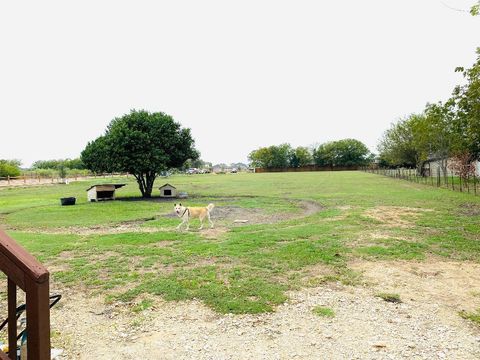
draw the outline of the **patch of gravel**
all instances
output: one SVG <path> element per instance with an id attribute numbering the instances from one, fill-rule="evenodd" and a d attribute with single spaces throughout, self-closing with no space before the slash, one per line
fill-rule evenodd
<path id="1" fill-rule="evenodd" d="M 458 316 L 458 309 L 480 307 L 479 287 L 480 265 L 449 262 L 429 261 L 424 263 L 404 262 L 358 262 L 352 267 L 364 273 L 367 286 L 352 287 L 335 284 L 289 292 L 289 301 L 278 307 L 274 313 L 251 315 L 217 314 L 199 301 L 167 302 L 157 297 L 151 298 L 155 304 L 152 308 L 136 314 L 131 311 L 131 305 L 117 304 L 105 305 L 100 297 L 89 297 L 83 293 L 66 290 L 61 308 L 52 310 L 52 328 L 61 334 L 53 340 L 54 346 L 66 349 L 65 359 L 87 359 L 91 358 L 112 359 L 311 359 L 480 359 L 480 327 Z M 396 304 L 387 302 L 376 296 L 380 292 L 394 292 L 400 295 L 402 303 Z M 317 306 L 328 307 L 336 313 L 334 318 L 326 318 L 315 315 L 311 310 Z"/>

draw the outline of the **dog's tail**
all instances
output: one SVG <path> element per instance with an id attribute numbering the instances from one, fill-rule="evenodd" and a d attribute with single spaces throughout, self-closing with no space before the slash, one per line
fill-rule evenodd
<path id="1" fill-rule="evenodd" d="M 212 203 L 211 203 L 206 207 L 209 212 L 213 210 L 211 209 L 213 209 L 215 205 Z"/>

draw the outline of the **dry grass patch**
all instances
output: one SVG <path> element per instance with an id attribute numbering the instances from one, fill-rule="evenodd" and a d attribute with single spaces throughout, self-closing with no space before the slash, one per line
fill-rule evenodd
<path id="1" fill-rule="evenodd" d="M 397 234 L 392 233 L 385 229 L 376 229 L 378 230 L 368 231 L 359 234 L 357 238 L 348 244 L 348 247 L 353 248 L 364 246 L 383 246 L 387 247 L 385 241 L 398 241 L 417 242 L 415 238 Z"/>
<path id="2" fill-rule="evenodd" d="M 380 222 L 385 226 L 391 226 L 403 228 L 408 228 L 414 226 L 414 221 L 424 212 L 434 211 L 430 209 L 413 208 L 409 207 L 383 206 L 377 206 L 377 207 L 364 211 L 364 215 Z"/>

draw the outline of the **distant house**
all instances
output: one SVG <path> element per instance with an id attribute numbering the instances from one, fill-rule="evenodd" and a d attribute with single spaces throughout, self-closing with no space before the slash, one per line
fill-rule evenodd
<path id="1" fill-rule="evenodd" d="M 221 167 L 217 165 L 213 167 L 212 172 L 216 174 L 224 172 L 224 168 Z"/>
<path id="2" fill-rule="evenodd" d="M 422 174 L 425 176 L 438 176 L 436 175 L 445 176 L 449 176 L 456 175 L 452 170 L 449 165 L 455 161 L 450 158 L 446 159 L 438 158 L 433 158 L 433 157 L 424 162 L 422 169 Z M 479 160 L 474 162 L 476 176 L 480 176 L 480 164 Z"/>
<path id="3" fill-rule="evenodd" d="M 177 189 L 173 186 L 167 183 L 159 188 L 160 192 L 160 197 L 167 198 L 173 198 L 177 197 Z"/>
<path id="4" fill-rule="evenodd" d="M 441 176 L 451 176 L 452 172 L 448 165 L 451 161 L 448 159 L 444 159 L 436 157 L 432 157 L 423 163 L 422 170 L 422 176 L 437 176 L 437 174 Z"/>
<path id="5" fill-rule="evenodd" d="M 115 190 L 122 187 L 127 184 L 96 184 L 98 185 L 93 185 L 89 188 L 87 190 L 88 201 L 92 202 L 96 201 L 115 200 Z"/>

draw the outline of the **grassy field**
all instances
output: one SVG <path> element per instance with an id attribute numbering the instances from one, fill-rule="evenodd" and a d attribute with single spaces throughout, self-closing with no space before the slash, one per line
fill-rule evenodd
<path id="1" fill-rule="evenodd" d="M 193 221 L 189 233 L 174 230 L 180 219 L 172 216 L 173 202 L 155 198 L 147 200 L 140 199 L 137 185 L 130 179 L 127 186 L 118 191 L 118 201 L 88 203 L 85 190 L 94 182 L 75 182 L 68 185 L 59 185 L 0 189 L 0 223 L 10 235 L 35 255 L 50 268 L 56 283 L 97 294 L 104 294 L 106 300 L 139 301 L 139 309 L 150 306 L 150 297 L 158 295 L 168 300 L 199 299 L 217 311 L 224 313 L 255 313 L 271 311 L 286 300 L 286 291 L 333 281 L 356 285 L 362 275 L 350 270 L 349 262 L 402 259 L 419 261 L 431 257 L 480 262 L 480 197 L 360 172 L 318 172 L 310 173 L 257 174 L 174 176 L 167 179 L 157 179 L 156 189 L 167 181 L 191 196 L 184 203 L 189 206 L 216 203 L 211 216 L 216 223 L 215 229 L 198 231 L 198 221 Z M 77 196 L 77 205 L 61 207 L 59 197 Z M 250 221 L 244 225 L 233 225 L 236 214 Z M 113 181 L 125 182 L 124 178 Z"/>

